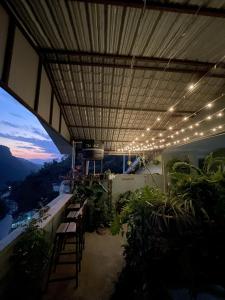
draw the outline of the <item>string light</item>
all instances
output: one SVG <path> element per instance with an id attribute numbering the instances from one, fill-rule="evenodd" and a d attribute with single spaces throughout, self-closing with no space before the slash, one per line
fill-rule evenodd
<path id="1" fill-rule="evenodd" d="M 188 88 L 190 91 L 194 89 L 195 87 L 195 85 L 194 84 L 190 84 L 188 87 Z"/>
<path id="2" fill-rule="evenodd" d="M 193 126 L 191 125 L 190 124 L 189 129 L 193 129 Z"/>
<path id="3" fill-rule="evenodd" d="M 174 111 L 174 107 L 170 107 L 169 110 L 169 112 L 173 112 Z"/>
<path id="4" fill-rule="evenodd" d="M 159 133 L 159 136 L 162 137 L 163 136 L 162 133 Z"/>
<path id="5" fill-rule="evenodd" d="M 172 130 L 174 128 L 171 126 L 170 125 L 169 130 Z"/>
<path id="6" fill-rule="evenodd" d="M 188 119 L 188 117 L 184 117 L 183 120 L 183 121 L 187 121 Z"/>
<path id="7" fill-rule="evenodd" d="M 214 105 L 212 103 L 208 103 L 206 106 L 208 108 L 210 108 Z"/>
<path id="8" fill-rule="evenodd" d="M 144 133 L 143 132 L 141 136 L 144 137 Z"/>
<path id="9" fill-rule="evenodd" d="M 145 129 L 148 131 L 150 131 L 150 128 Z"/>
<path id="10" fill-rule="evenodd" d="M 195 123 L 195 126 L 198 127 L 199 125 L 199 123 Z"/>
<path id="11" fill-rule="evenodd" d="M 157 121 L 160 121 L 162 119 L 159 117 L 158 116 Z"/>
<path id="12" fill-rule="evenodd" d="M 202 136 L 205 134 L 202 132 L 200 132 L 199 135 Z"/>
<path id="13" fill-rule="evenodd" d="M 222 112 L 219 112 L 217 115 L 217 117 L 222 117 L 223 116 Z"/>
<path id="14" fill-rule="evenodd" d="M 212 116 L 207 116 L 207 120 L 211 120 L 212 118 Z"/>

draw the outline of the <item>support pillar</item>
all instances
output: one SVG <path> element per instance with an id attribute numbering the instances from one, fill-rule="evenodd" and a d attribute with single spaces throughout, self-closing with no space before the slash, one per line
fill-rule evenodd
<path id="1" fill-rule="evenodd" d="M 123 174 L 125 174 L 125 158 L 126 158 L 124 154 L 123 156 Z"/>

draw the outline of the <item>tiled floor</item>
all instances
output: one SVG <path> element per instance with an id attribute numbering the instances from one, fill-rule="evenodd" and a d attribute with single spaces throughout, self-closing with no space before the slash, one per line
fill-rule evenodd
<path id="1" fill-rule="evenodd" d="M 113 290 L 114 285 L 123 266 L 124 261 L 122 254 L 123 250 L 122 245 L 125 242 L 121 236 L 112 236 L 108 231 L 103 236 L 96 233 L 86 233 L 86 244 L 83 256 L 80 275 L 79 276 L 79 285 L 78 289 L 75 289 L 75 280 L 54 283 L 50 283 L 48 289 L 47 294 L 44 295 L 43 300 L 84 300 L 109 300 Z M 72 265 L 66 265 L 64 268 L 69 275 L 73 269 L 72 270 Z"/>

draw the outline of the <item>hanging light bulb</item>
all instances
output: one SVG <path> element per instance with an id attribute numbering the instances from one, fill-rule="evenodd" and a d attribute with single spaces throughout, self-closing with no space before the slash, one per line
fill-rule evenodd
<path id="1" fill-rule="evenodd" d="M 188 87 L 189 91 L 192 91 L 195 87 L 195 86 L 192 82 Z"/>
<path id="2" fill-rule="evenodd" d="M 187 121 L 188 119 L 188 117 L 184 117 L 183 120 L 183 121 Z"/>
<path id="3" fill-rule="evenodd" d="M 173 112 L 174 111 L 174 107 L 170 107 L 169 110 L 169 112 Z"/>
<path id="4" fill-rule="evenodd" d="M 208 103 L 206 106 L 208 108 L 210 108 L 214 105 L 212 103 Z"/>
<path id="5" fill-rule="evenodd" d="M 172 130 L 174 128 L 171 126 L 170 125 L 169 130 Z"/>
<path id="6" fill-rule="evenodd" d="M 159 117 L 157 117 L 157 121 L 160 121 L 162 119 Z"/>

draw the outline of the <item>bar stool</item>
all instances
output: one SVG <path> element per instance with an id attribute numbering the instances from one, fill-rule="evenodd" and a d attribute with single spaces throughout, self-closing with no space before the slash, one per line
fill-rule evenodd
<path id="1" fill-rule="evenodd" d="M 58 228 L 56 232 L 52 254 L 50 262 L 49 270 L 47 280 L 46 290 L 47 290 L 48 284 L 52 282 L 76 279 L 76 289 L 78 286 L 78 278 L 79 272 L 81 268 L 80 253 L 79 254 L 80 248 L 79 243 L 79 236 L 77 228 L 77 224 L 74 222 L 68 222 L 64 223 L 61 223 Z M 56 272 L 56 267 L 60 264 L 75 264 L 75 272 L 74 276 L 71 276 L 59 277 L 51 279 L 52 268 L 53 266 L 53 271 Z M 67 240 L 73 238 L 75 239 L 74 245 L 75 243 L 75 251 L 63 251 L 65 250 L 65 246 L 67 243 L 68 245 Z M 75 254 L 75 261 L 61 261 L 59 260 L 60 256 L 68 255 L 72 255 L 70 254 Z"/>

